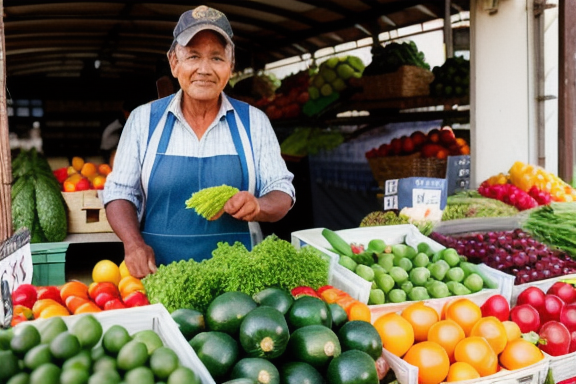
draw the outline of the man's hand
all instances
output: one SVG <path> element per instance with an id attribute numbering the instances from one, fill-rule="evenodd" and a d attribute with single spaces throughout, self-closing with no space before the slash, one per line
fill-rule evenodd
<path id="1" fill-rule="evenodd" d="M 155 257 L 154 252 L 151 247 L 145 244 L 139 246 L 127 247 L 125 244 L 125 262 L 129 272 L 134 277 L 140 279 L 148 275 L 148 274 L 156 272 L 157 268 L 155 262 Z"/>
<path id="2" fill-rule="evenodd" d="M 226 203 L 224 207 L 224 212 L 239 220 L 248 221 L 256 221 L 256 217 L 260 212 L 260 205 L 258 199 L 253 195 L 246 191 L 240 191 L 230 198 Z M 219 217 L 220 213 L 216 215 Z"/>

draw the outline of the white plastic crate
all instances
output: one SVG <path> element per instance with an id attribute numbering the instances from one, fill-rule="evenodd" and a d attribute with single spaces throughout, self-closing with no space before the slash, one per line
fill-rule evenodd
<path id="1" fill-rule="evenodd" d="M 331 261 L 330 265 L 329 284 L 348 293 L 354 298 L 364 303 L 368 302 L 371 287 L 371 283 L 339 264 L 339 255 L 329 250 L 331 246 L 321 233 L 324 228 L 314 228 L 316 229 L 303 230 L 292 233 L 292 245 L 298 249 L 306 245 L 312 246 L 329 256 Z M 445 248 L 444 246 L 424 235 L 412 224 L 397 225 L 362 227 L 335 231 L 348 243 L 358 243 L 366 246 L 373 239 L 383 239 L 387 245 L 405 243 L 415 248 L 419 243 L 426 242 L 434 253 Z M 498 283 L 498 289 L 485 290 L 491 294 L 498 293 L 510 300 L 514 281 L 514 277 L 481 264 L 481 268 Z"/>
<path id="2" fill-rule="evenodd" d="M 546 356 L 544 359 L 537 363 L 521 369 L 510 371 L 504 369 L 494 374 L 478 379 L 468 380 L 457 382 L 465 384 L 543 384 L 546 378 L 550 362 L 550 358 Z M 383 354 L 385 359 L 394 371 L 397 379 L 400 384 L 418 384 L 418 368 L 406 362 L 399 357 L 384 349 Z"/>
<path id="3" fill-rule="evenodd" d="M 568 354 L 560 356 L 549 356 L 549 364 L 552 371 L 553 378 L 556 383 L 565 380 L 576 377 L 576 366 L 574 363 L 576 360 L 576 351 Z"/>
<path id="4" fill-rule="evenodd" d="M 538 281 L 531 282 L 523 284 L 515 285 L 513 288 L 512 295 L 510 301 L 511 307 L 515 305 L 519 294 L 527 288 L 533 286 L 537 287 L 546 293 L 547 290 L 556 282 L 561 280 L 572 279 L 576 279 L 576 274 L 569 274 L 571 275 L 566 275 Z"/>
<path id="5" fill-rule="evenodd" d="M 161 304 L 150 305 L 125 309 L 121 309 L 104 311 L 92 314 L 98 319 L 102 326 L 104 332 L 113 325 L 122 325 L 131 335 L 142 330 L 154 330 L 159 336 L 165 345 L 173 350 L 177 355 L 180 361 L 181 365 L 192 369 L 200 377 L 202 384 L 215 384 L 214 380 L 208 371 L 180 331 L 178 325 L 172 318 L 166 308 Z M 82 317 L 89 314 L 82 314 L 62 317 L 69 329 Z M 32 322 L 23 322 L 17 326 L 29 325 L 48 320 L 46 319 L 39 319 Z"/>

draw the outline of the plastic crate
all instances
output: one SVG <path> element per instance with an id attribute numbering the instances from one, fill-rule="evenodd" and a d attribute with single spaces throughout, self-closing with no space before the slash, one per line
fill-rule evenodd
<path id="1" fill-rule="evenodd" d="M 66 252 L 70 243 L 64 242 L 55 242 L 51 243 L 39 243 L 31 244 L 31 250 L 33 266 L 33 271 L 32 284 L 37 286 L 60 285 L 65 283 L 65 266 Z"/>

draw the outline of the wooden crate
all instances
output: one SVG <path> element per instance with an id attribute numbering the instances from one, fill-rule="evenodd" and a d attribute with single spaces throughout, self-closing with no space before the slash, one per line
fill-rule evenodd
<path id="1" fill-rule="evenodd" d="M 61 192 L 66 203 L 67 208 L 68 226 L 68 233 L 92 233 L 113 232 L 108 222 L 103 204 L 97 190 L 88 190 L 76 192 Z"/>

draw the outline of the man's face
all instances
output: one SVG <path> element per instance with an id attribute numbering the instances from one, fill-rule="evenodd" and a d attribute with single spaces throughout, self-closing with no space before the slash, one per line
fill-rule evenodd
<path id="1" fill-rule="evenodd" d="M 232 58 L 229 50 L 228 53 L 222 39 L 217 33 L 209 30 L 205 30 L 196 34 L 186 47 L 178 46 L 176 49 L 175 56 L 170 61 L 172 73 L 178 80 L 181 88 L 190 98 L 201 101 L 209 101 L 218 99 L 221 93 L 227 84 L 232 72 Z"/>

